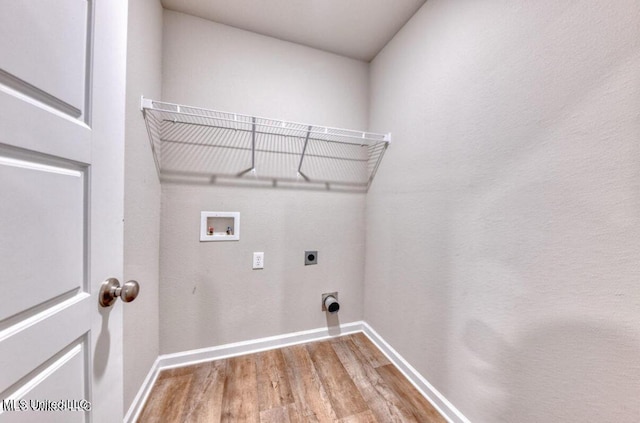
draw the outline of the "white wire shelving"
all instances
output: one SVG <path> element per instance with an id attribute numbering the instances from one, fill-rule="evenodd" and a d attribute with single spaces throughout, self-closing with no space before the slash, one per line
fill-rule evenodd
<path id="1" fill-rule="evenodd" d="M 218 184 L 270 186 L 289 188 L 310 188 L 367 192 L 390 141 L 390 135 L 298 123 L 212 110 L 152 100 L 142 97 L 141 105 L 160 181 L 203 184 Z"/>

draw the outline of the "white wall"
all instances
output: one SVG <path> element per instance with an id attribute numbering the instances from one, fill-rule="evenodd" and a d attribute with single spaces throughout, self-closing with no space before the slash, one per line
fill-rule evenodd
<path id="1" fill-rule="evenodd" d="M 364 273 L 364 226 L 365 196 L 361 194 L 261 188 L 184 185 L 164 183 L 162 187 L 160 321 L 161 353 L 181 351 L 360 320 L 362 316 L 362 288 Z M 207 108 L 332 126 L 362 129 L 367 127 L 368 67 L 366 63 L 243 31 L 175 12 L 164 11 L 163 100 Z M 241 239 L 237 242 L 199 242 L 199 211 L 241 211 Z M 342 308 L 337 319 L 329 321 L 320 309 L 321 293 L 339 290 Z M 265 252 L 265 270 L 251 270 L 253 251 Z M 319 250 L 319 265 L 304 267 L 304 250 Z"/>
<path id="2" fill-rule="evenodd" d="M 356 129 L 366 129 L 368 104 L 368 67 L 366 63 L 253 33 L 172 11 L 165 11 L 163 75 L 163 100 L 219 110 L 307 123 Z"/>
<path id="3" fill-rule="evenodd" d="M 125 280 L 134 279 L 140 283 L 141 291 L 134 303 L 124 305 L 124 404 L 126 412 L 159 352 L 159 325 L 158 321 L 160 194 L 160 185 L 151 152 L 143 118 L 140 109 L 140 98 L 142 94 L 151 98 L 161 98 L 161 72 L 162 8 L 158 0 L 137 0 L 129 2 L 127 69 L 126 135 L 125 152 L 125 199 L 124 272 Z"/>
<path id="4" fill-rule="evenodd" d="M 473 422 L 638 422 L 640 414 L 640 195 L 640 2 L 629 0 L 610 1 L 464 2 L 429 0 L 371 64 L 371 130 L 391 131 L 394 138 L 367 198 L 365 319 Z"/>

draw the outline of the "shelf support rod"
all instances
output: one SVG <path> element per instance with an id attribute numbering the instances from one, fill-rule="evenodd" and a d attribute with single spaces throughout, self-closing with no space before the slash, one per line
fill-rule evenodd
<path id="1" fill-rule="evenodd" d="M 240 177 L 250 172 L 252 172 L 255 176 L 255 168 L 256 134 L 256 118 L 252 116 L 252 124 L 251 137 L 252 141 L 251 150 L 251 167 L 238 173 L 237 176 Z M 238 129 L 233 128 L 234 130 Z M 235 121 L 235 114 L 234 119 Z M 247 131 L 249 130 L 244 130 Z"/>
<path id="2" fill-rule="evenodd" d="M 307 181 L 309 181 L 309 178 L 301 172 L 301 168 L 302 164 L 308 144 L 311 132 L 312 127 L 313 126 L 309 125 L 307 131 L 303 148 L 297 172 L 300 175 Z"/>
<path id="3" fill-rule="evenodd" d="M 252 171 L 255 171 L 255 155 L 256 135 L 256 118 L 252 116 Z"/>

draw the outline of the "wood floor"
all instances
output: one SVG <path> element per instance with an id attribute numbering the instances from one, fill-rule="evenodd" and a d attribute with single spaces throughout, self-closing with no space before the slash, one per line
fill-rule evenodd
<path id="1" fill-rule="evenodd" d="M 289 423 L 305 422 L 378 423 L 396 422 L 443 423 L 447 422 L 411 384 L 361 332 L 325 341 L 311 343 L 162 371 L 158 377 L 138 422 L 232 422 Z"/>

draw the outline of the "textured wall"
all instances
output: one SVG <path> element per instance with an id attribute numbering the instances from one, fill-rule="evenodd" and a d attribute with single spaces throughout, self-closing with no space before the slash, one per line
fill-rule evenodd
<path id="1" fill-rule="evenodd" d="M 151 152 L 144 122 L 139 108 L 141 94 L 153 98 L 161 98 L 162 8 L 157 0 L 137 0 L 129 2 L 127 69 L 126 135 L 125 152 L 125 201 L 124 270 L 125 280 L 134 279 L 140 283 L 141 291 L 135 302 L 124 306 L 124 403 L 126 411 L 159 353 L 159 325 L 158 321 L 160 194 L 160 185 Z"/>
<path id="2" fill-rule="evenodd" d="M 342 305 L 338 322 L 345 323 L 362 319 L 362 288 L 364 273 L 364 195 L 284 189 L 186 185 L 166 183 L 162 187 L 160 320 L 161 354 L 217 345 L 336 324 L 338 320 L 329 321 L 320 309 L 320 297 L 322 292 L 339 291 Z M 364 63 L 236 29 L 175 12 L 164 11 L 163 101 L 269 117 L 358 129 L 367 128 L 368 65 Z M 200 211 L 239 211 L 241 215 L 241 237 L 239 242 L 199 242 Z M 305 267 L 303 258 L 305 249 L 319 249 L 319 265 Z M 265 252 L 265 270 L 251 270 L 253 251 Z"/>
<path id="3" fill-rule="evenodd" d="M 464 2 L 429 0 L 371 64 L 371 130 L 391 131 L 394 139 L 367 198 L 367 227 L 364 318 L 473 422 L 640 422 L 640 417 L 640 155 L 640 2 L 629 0 L 612 1 Z"/>

